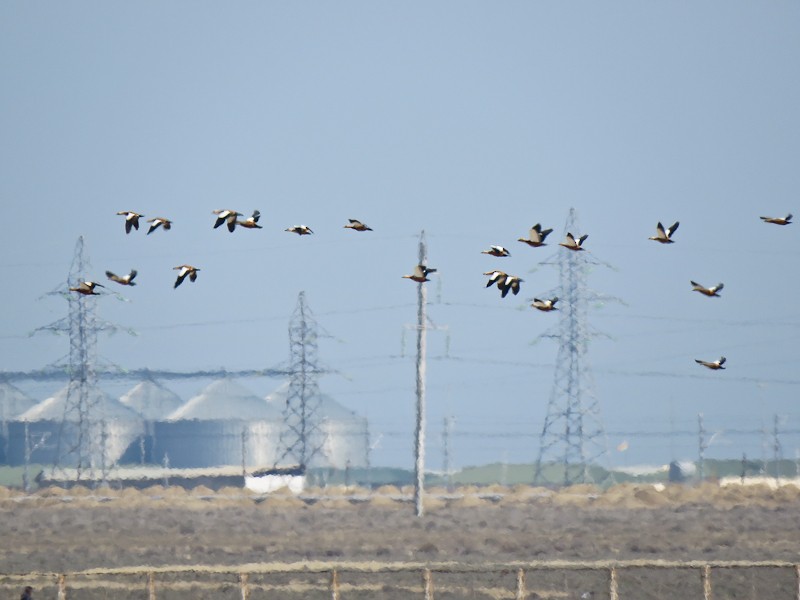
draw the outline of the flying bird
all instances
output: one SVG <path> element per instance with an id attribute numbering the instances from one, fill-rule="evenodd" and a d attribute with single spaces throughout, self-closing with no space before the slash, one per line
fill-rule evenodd
<path id="1" fill-rule="evenodd" d="M 250 217 L 245 220 L 241 220 L 237 221 L 237 224 L 242 227 L 250 229 L 259 228 L 263 227 L 257 224 L 260 218 L 260 211 L 254 210 L 251 217 Z"/>
<path id="2" fill-rule="evenodd" d="M 70 287 L 69 290 L 74 291 L 83 295 L 99 295 L 94 291 L 95 287 L 106 287 L 101 284 L 91 281 L 81 281 L 77 287 Z"/>
<path id="3" fill-rule="evenodd" d="M 726 358 L 723 356 L 716 361 L 711 362 L 695 359 L 695 362 L 712 370 L 723 370 L 726 368 L 722 365 L 726 362 Z"/>
<path id="4" fill-rule="evenodd" d="M 237 216 L 242 215 L 239 212 L 227 209 L 219 209 L 211 211 L 218 216 L 213 227 L 215 229 L 219 227 L 224 223 L 227 223 L 227 227 L 230 233 L 234 231 L 237 223 Z"/>
<path id="5" fill-rule="evenodd" d="M 558 301 L 558 297 L 553 297 L 555 298 L 542 300 L 535 297 L 531 306 L 543 312 L 549 312 L 555 310 L 559 310 L 554 306 Z"/>
<path id="6" fill-rule="evenodd" d="M 137 276 L 137 271 L 132 269 L 129 274 L 123 276 L 119 276 L 110 271 L 106 271 L 105 273 L 108 279 L 116 282 L 123 285 L 133 286 L 137 284 L 132 280 Z"/>
<path id="7" fill-rule="evenodd" d="M 178 275 L 173 287 L 176 288 L 182 283 L 187 276 L 189 277 L 190 281 L 194 282 L 197 278 L 197 273 L 200 269 L 193 266 L 184 264 L 179 266 L 173 267 L 173 270 L 179 270 Z"/>
<path id="8" fill-rule="evenodd" d="M 502 246 L 494 245 L 490 245 L 489 249 L 481 251 L 481 253 L 491 255 L 497 257 L 505 257 L 510 256 L 510 252 Z"/>
<path id="9" fill-rule="evenodd" d="M 308 226 L 304 225 L 296 225 L 298 226 L 293 226 L 286 229 L 285 231 L 295 233 L 299 235 L 309 235 L 314 233 Z"/>
<path id="10" fill-rule="evenodd" d="M 421 264 L 417 264 L 411 275 L 403 275 L 402 278 L 410 279 L 416 282 L 420 283 L 428 281 L 427 275 L 437 271 L 437 269 L 428 267 Z"/>
<path id="11" fill-rule="evenodd" d="M 783 217 L 767 217 L 763 216 L 759 217 L 765 222 L 779 225 L 786 225 L 791 224 L 791 220 L 793 215 L 790 213 Z"/>
<path id="12" fill-rule="evenodd" d="M 139 230 L 139 218 L 144 217 L 144 215 L 135 212 L 129 211 L 121 211 L 116 213 L 118 215 L 125 215 L 125 228 L 126 234 L 129 234 L 132 228 Z"/>
<path id="13" fill-rule="evenodd" d="M 657 232 L 655 236 L 650 236 L 649 239 L 656 241 L 663 244 L 674 243 L 674 242 L 671 238 L 674 233 L 679 227 L 679 222 L 676 221 L 670 228 L 665 230 L 661 222 L 657 222 Z"/>
<path id="14" fill-rule="evenodd" d="M 520 284 L 523 280 L 517 276 L 508 274 L 502 271 L 495 270 L 495 271 L 486 272 L 483 274 L 489 276 L 489 279 L 486 285 L 487 288 L 495 284 L 501 292 L 501 297 L 506 297 L 509 291 L 512 291 L 514 295 L 518 294 L 520 288 Z"/>
<path id="15" fill-rule="evenodd" d="M 560 242 L 559 245 L 574 251 L 581 251 L 585 249 L 582 246 L 583 242 L 588 238 L 588 235 L 584 235 L 576 240 L 572 234 L 568 232 L 566 235 L 566 238 L 564 242 Z"/>
<path id="16" fill-rule="evenodd" d="M 168 219 L 161 217 L 156 217 L 158 218 L 148 219 L 147 222 L 151 224 L 146 235 L 150 234 L 158 228 L 163 226 L 163 230 L 170 230 L 172 225 L 172 221 Z"/>
<path id="17" fill-rule="evenodd" d="M 505 272 L 497 270 L 485 272 L 483 274 L 490 277 L 485 287 L 490 287 L 497 283 L 499 288 L 499 282 L 505 281 L 506 277 L 509 276 Z"/>
<path id="18" fill-rule="evenodd" d="M 544 241 L 546 237 L 554 230 L 550 229 L 542 230 L 541 225 L 538 223 L 530 229 L 528 238 L 518 238 L 518 241 L 525 243 L 532 247 L 537 247 L 546 245 Z"/>
<path id="19" fill-rule="evenodd" d="M 692 291 L 696 291 L 704 295 L 711 297 L 720 297 L 718 292 L 723 289 L 724 285 L 723 283 L 719 283 L 713 287 L 707 288 L 696 282 L 690 280 L 690 284 L 694 287 L 692 287 Z"/>
<path id="20" fill-rule="evenodd" d="M 353 230 L 361 232 L 366 231 L 374 231 L 370 227 L 356 219 L 348 219 L 349 223 L 343 226 L 345 228 L 349 228 Z"/>
<path id="21" fill-rule="evenodd" d="M 507 275 L 502 282 L 498 281 L 497 285 L 501 290 L 501 297 L 506 297 L 510 289 L 515 296 L 519 293 L 520 289 L 520 283 L 524 281 L 524 280 L 514 275 Z"/>

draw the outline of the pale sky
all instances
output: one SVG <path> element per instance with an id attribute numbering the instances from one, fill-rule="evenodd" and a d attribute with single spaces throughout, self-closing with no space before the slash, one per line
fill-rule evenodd
<path id="1" fill-rule="evenodd" d="M 800 137 L 800 4 L 794 1 L 606 2 L 56 2 L 7 0 L 0 4 L 0 192 L 7 223 L 0 241 L 3 317 L 0 323 L 0 371 L 34 370 L 68 354 L 67 338 L 28 333 L 66 315 L 67 302 L 45 294 L 66 281 L 77 236 L 84 236 L 92 267 L 89 277 L 124 295 L 97 297 L 99 317 L 138 333 L 99 337 L 98 351 L 105 360 L 129 369 L 252 369 L 278 366 L 288 358 L 287 324 L 301 289 L 328 337 L 320 340 L 320 358 L 340 374 L 323 377 L 320 389 L 370 420 L 375 464 L 411 467 L 414 402 L 413 331 L 417 285 L 401 278 L 416 264 L 418 233 L 427 233 L 429 264 L 440 271 L 429 287 L 429 316 L 442 330 L 429 332 L 428 391 L 429 468 L 440 468 L 442 418 L 454 416 L 453 466 L 500 461 L 533 462 L 553 380 L 557 343 L 535 340 L 559 318 L 530 309 L 530 299 L 556 287 L 557 270 L 537 263 L 566 251 L 558 247 L 570 207 L 576 208 L 589 255 L 614 267 L 593 269 L 590 287 L 626 302 L 595 307 L 589 324 L 609 337 L 593 340 L 589 354 L 603 421 L 608 432 L 694 430 L 701 411 L 709 431 L 721 431 L 707 457 L 761 456 L 764 439 L 724 432 L 771 426 L 776 413 L 784 429 L 800 431 L 798 224 L 781 227 L 762 223 L 758 216 L 798 212 Z M 696 440 L 692 436 L 644 438 L 609 434 L 611 465 L 696 458 Z M 213 209 L 261 210 L 262 230 L 213 230 Z M 175 220 L 171 231 L 123 233 L 123 209 Z M 525 278 L 520 295 L 502 298 L 481 273 L 498 268 Z M 517 242 L 536 221 L 555 229 L 546 248 L 531 249 Z M 672 246 L 649 241 L 657 222 L 681 221 Z M 137 287 L 128 289 L 105 281 L 104 270 L 123 272 L 138 269 Z M 200 266 L 198 281 L 173 289 L 176 264 Z M 690 279 L 709 285 L 725 282 L 721 299 L 692 293 Z M 164 383 L 187 400 L 209 382 Z M 241 382 L 260 396 L 272 391 L 281 381 L 264 379 Z M 726 371 L 708 372 L 693 360 L 727 357 Z M 501 259 L 480 254 L 490 243 L 507 246 L 512 257 Z M 42 399 L 58 384 L 16 383 Z M 361 234 L 342 228 L 349 218 L 360 218 L 375 230 Z M 784 456 L 795 458 L 800 434 L 782 438 Z M 302 222 L 316 233 L 300 238 L 283 230 Z M 135 382 L 107 386 L 118 396 Z M 628 452 L 613 450 L 627 438 Z"/>

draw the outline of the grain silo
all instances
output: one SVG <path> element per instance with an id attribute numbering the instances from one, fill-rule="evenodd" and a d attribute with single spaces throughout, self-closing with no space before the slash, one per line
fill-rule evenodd
<path id="1" fill-rule="evenodd" d="M 18 388 L 6 382 L 0 383 L 0 464 L 6 464 L 9 444 L 8 437 L 8 423 L 18 416 L 31 408 L 36 404 L 35 400 L 31 398 Z"/>
<path id="2" fill-rule="evenodd" d="M 268 403 L 232 380 L 226 378 L 214 382 L 163 420 L 154 423 L 155 441 L 153 455 L 156 462 L 176 468 L 198 468 L 233 465 L 253 467 L 271 466 L 275 461 L 278 442 L 282 425 L 282 414 Z"/>
<path id="3" fill-rule="evenodd" d="M 308 405 L 313 408 L 313 414 L 309 416 L 317 425 L 317 431 L 311 436 L 310 447 L 321 449 L 314 456 L 308 466 L 313 467 L 343 469 L 347 467 L 367 467 L 368 439 L 368 424 L 367 419 L 350 410 L 326 394 L 319 394 L 318 398 L 309 400 Z M 281 412 L 286 405 L 289 383 L 285 382 L 266 397 L 267 402 Z"/>
<path id="4" fill-rule="evenodd" d="M 143 420 L 133 411 L 97 388 L 90 389 L 86 401 L 88 409 L 83 428 L 79 427 L 79 417 L 77 411 L 65 411 L 71 388 L 67 385 L 52 396 L 34 406 L 9 422 L 8 463 L 12 465 L 25 465 L 26 446 L 35 443 L 30 458 L 30 463 L 47 464 L 58 464 L 63 467 L 76 467 L 77 455 L 69 450 L 78 447 L 81 433 L 88 434 L 91 441 L 89 459 L 96 468 L 108 467 L 116 463 L 133 440 L 143 433 Z"/>
<path id="5" fill-rule="evenodd" d="M 155 444 L 155 430 L 154 423 L 165 418 L 174 412 L 183 404 L 183 400 L 175 393 L 151 379 L 139 383 L 120 397 L 120 402 L 135 411 L 144 421 L 144 432 L 138 439 L 134 440 L 120 459 L 121 464 L 151 464 L 155 462 L 153 451 Z"/>

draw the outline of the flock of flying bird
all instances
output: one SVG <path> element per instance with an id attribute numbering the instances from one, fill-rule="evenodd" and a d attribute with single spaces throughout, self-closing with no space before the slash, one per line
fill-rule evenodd
<path id="1" fill-rule="evenodd" d="M 240 219 L 244 214 L 228 209 L 219 209 L 211 212 L 217 217 L 212 228 L 216 229 L 225 224 L 229 232 L 234 232 L 237 226 L 248 229 L 262 229 L 259 223 L 260 213 L 257 209 L 247 219 Z M 501 291 L 501 297 L 505 298 L 510 290 L 516 296 L 524 279 L 500 270 L 493 270 L 483 273 L 489 277 L 486 287 L 496 286 Z M 518 241 L 532 247 L 546 246 L 545 240 L 554 229 L 543 229 L 538 222 L 530 230 L 527 238 L 518 238 Z M 673 237 L 679 226 L 677 220 L 671 227 L 665 228 L 661 222 L 657 223 L 656 234 L 648 239 L 664 244 L 674 243 Z M 188 264 L 184 264 L 172 268 L 179 271 L 173 288 L 180 286 L 187 277 L 193 282 L 197 279 L 199 268 Z M 438 271 L 424 264 L 417 264 L 411 273 L 401 277 L 420 283 L 429 282 L 428 275 Z M 139 222 L 144 215 L 131 211 L 121 211 L 116 214 L 125 217 L 124 225 L 126 234 L 139 229 Z M 583 235 L 576 239 L 571 232 L 567 232 L 565 238 L 559 245 L 576 252 L 585 250 L 583 245 L 589 235 Z M 725 284 L 719 283 L 710 288 L 691 280 L 692 290 L 709 297 L 718 297 Z M 558 296 L 548 299 L 534 298 L 531 307 L 546 313 L 557 309 Z M 94 288 L 106 286 L 93 281 L 83 281 L 68 290 L 84 295 L 98 295 Z M 122 285 L 134 286 L 137 270 L 131 270 L 127 275 L 121 276 L 106 270 L 107 279 Z M 170 231 L 173 221 L 162 217 L 156 217 L 145 221 L 151 224 L 147 232 L 147 236 L 159 228 Z M 480 253 L 502 258 L 510 256 L 508 249 L 499 245 L 492 245 Z M 725 369 L 726 358 L 722 356 L 715 361 L 694 360 L 699 364 L 712 370 Z M 784 226 L 792 223 L 792 213 L 782 217 L 759 217 L 763 222 Z M 370 227 L 356 219 L 349 219 L 344 227 L 358 232 L 373 231 Z M 284 230 L 302 236 L 314 233 L 307 225 L 295 225 Z"/>

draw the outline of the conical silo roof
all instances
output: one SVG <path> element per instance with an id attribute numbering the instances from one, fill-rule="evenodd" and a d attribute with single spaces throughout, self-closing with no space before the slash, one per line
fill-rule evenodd
<path id="1" fill-rule="evenodd" d="M 166 420 L 243 420 L 247 421 L 256 420 L 280 420 L 283 415 L 263 399 L 257 396 L 242 386 L 227 378 L 213 382 L 183 405 L 168 416 Z"/>
<path id="2" fill-rule="evenodd" d="M 65 418 L 69 421 L 77 421 L 79 416 L 75 410 L 65 414 L 65 406 L 70 388 L 69 384 L 52 396 L 34 406 L 20 415 L 15 420 L 23 421 L 41 421 L 46 420 L 59 421 Z M 88 403 L 91 407 L 93 420 L 141 421 L 141 417 L 131 409 L 127 407 L 98 388 L 90 388 L 88 392 Z M 77 394 L 77 390 L 73 390 L 72 394 Z"/>
<path id="3" fill-rule="evenodd" d="M 0 383 L 0 421 L 7 421 L 15 418 L 36 405 L 36 401 L 23 392 L 23 391 L 9 383 Z"/>
<path id="4" fill-rule="evenodd" d="M 150 379 L 139 383 L 121 397 L 120 402 L 133 410 L 143 418 L 149 421 L 162 419 L 176 410 L 184 403 L 178 395 Z"/>
<path id="5" fill-rule="evenodd" d="M 320 393 L 318 397 L 320 402 L 318 412 L 319 418 L 340 421 L 355 420 L 359 420 L 364 418 L 344 406 L 327 394 Z M 289 382 L 285 382 L 265 397 L 266 401 L 277 410 L 282 411 L 285 406 L 289 388 Z"/>

